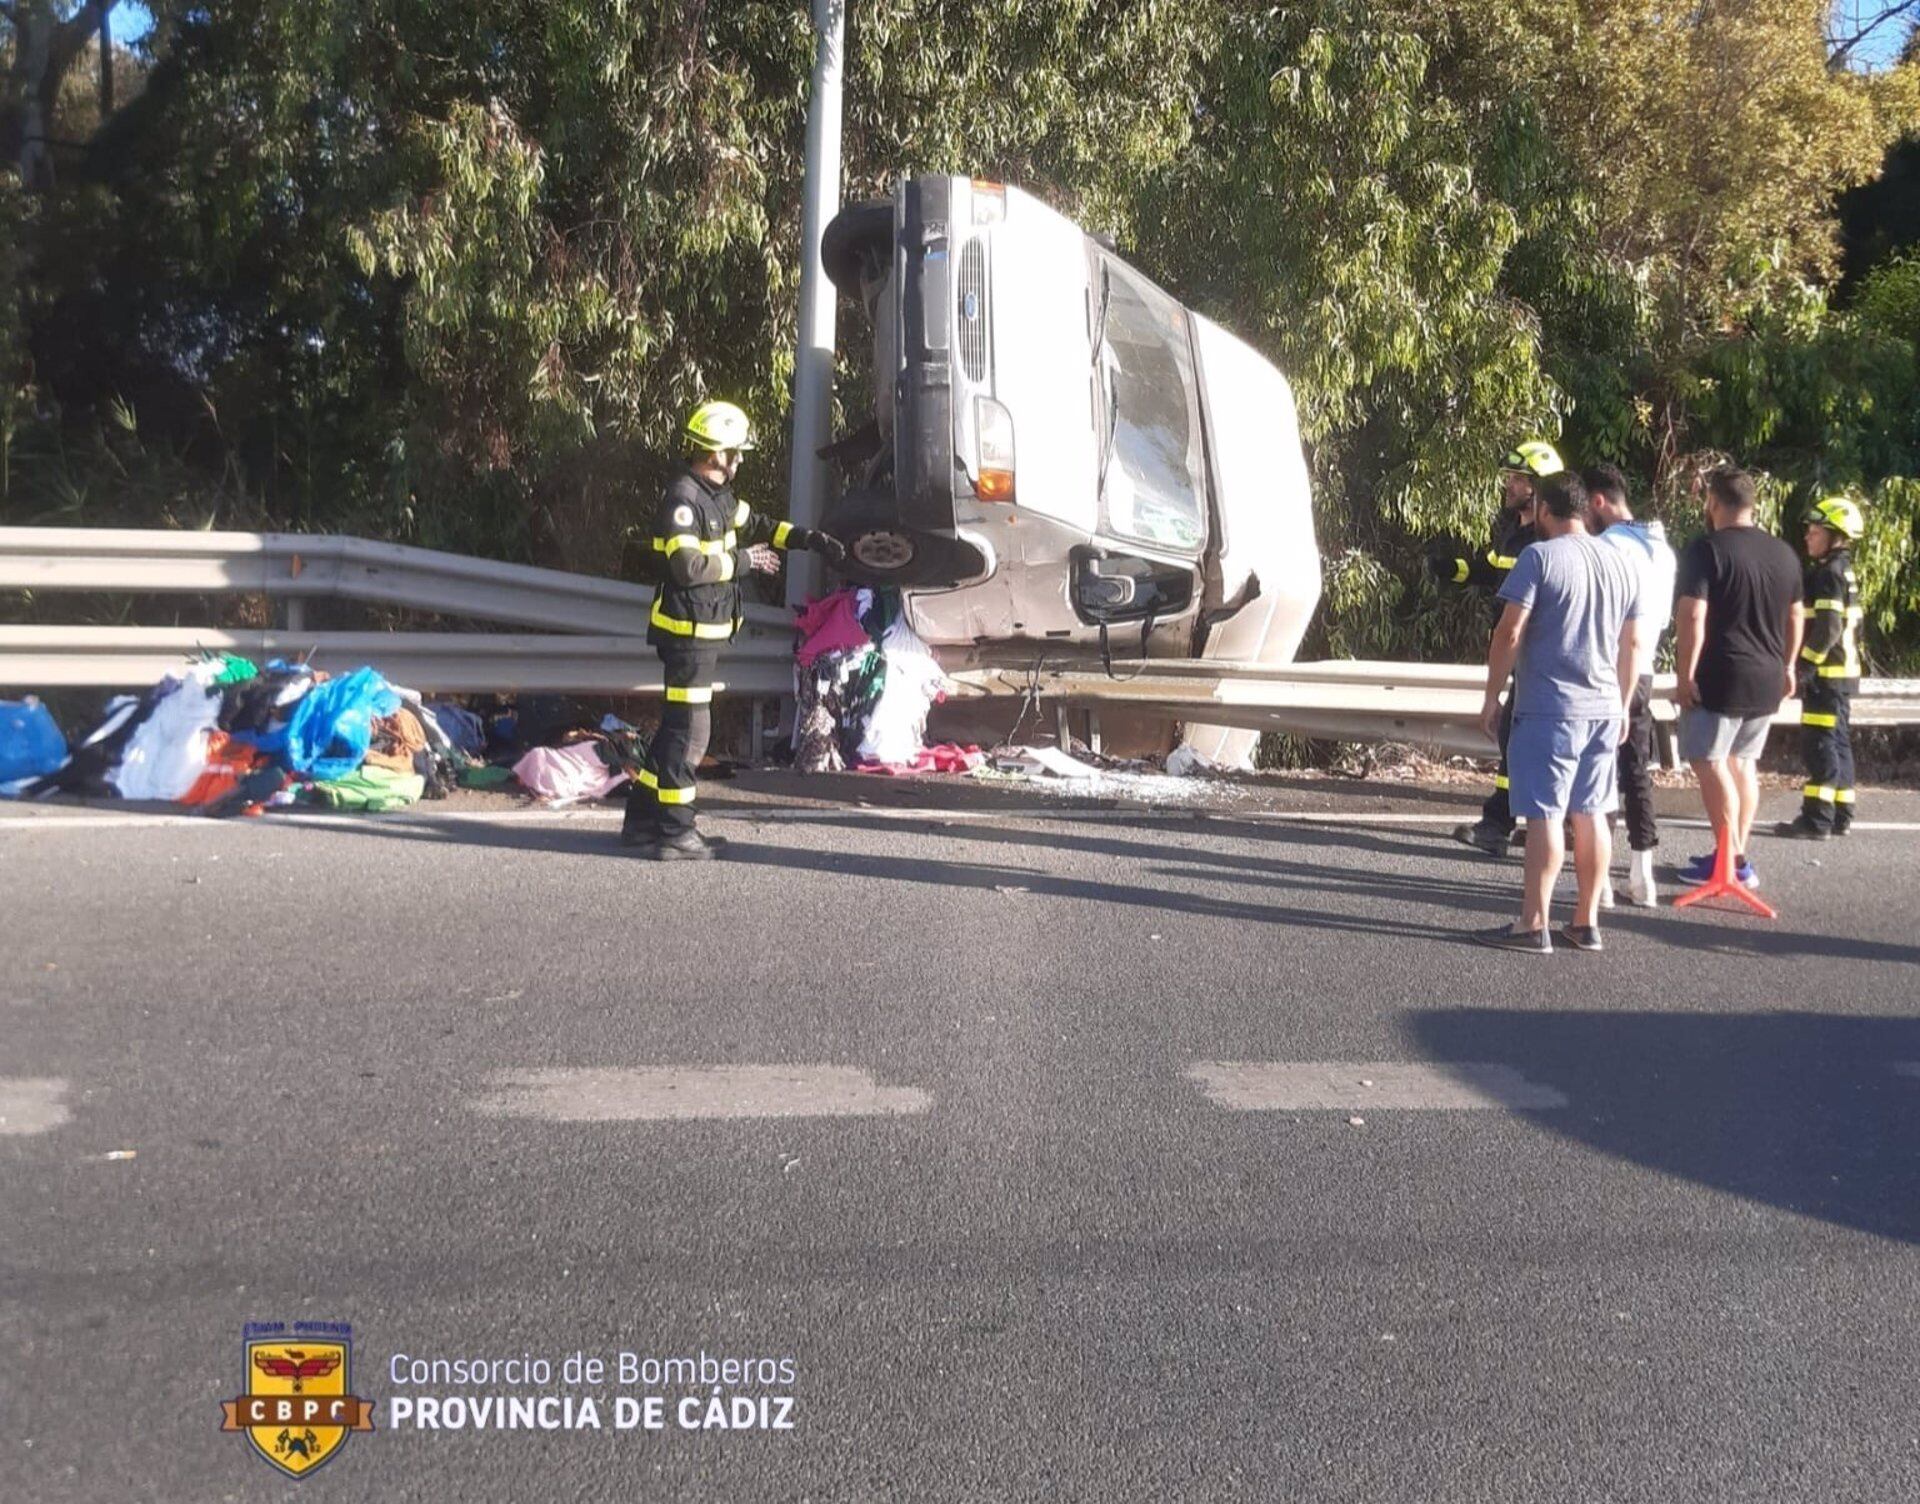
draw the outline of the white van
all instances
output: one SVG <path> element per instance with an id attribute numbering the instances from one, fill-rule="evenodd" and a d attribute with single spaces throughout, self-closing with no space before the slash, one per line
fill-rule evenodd
<path id="1" fill-rule="evenodd" d="M 1208 657 L 1243 663 L 1290 661 L 1319 598 L 1320 571 L 1295 405 L 1287 380 L 1247 345 L 1184 306 L 1072 222 L 1015 187 L 961 177 L 921 176 L 902 180 L 891 199 L 846 208 L 823 234 L 822 261 L 839 289 L 863 302 L 872 324 L 873 420 L 826 451 L 845 468 L 847 487 L 825 520 L 850 546 L 847 573 L 863 582 L 901 586 L 908 623 L 951 665 L 1143 656 Z"/>

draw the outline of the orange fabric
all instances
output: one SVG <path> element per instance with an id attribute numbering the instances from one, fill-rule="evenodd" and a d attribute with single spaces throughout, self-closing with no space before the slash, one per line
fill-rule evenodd
<path id="1" fill-rule="evenodd" d="M 251 746 L 233 741 L 225 732 L 213 731 L 209 735 L 205 769 L 179 802 L 184 805 L 198 807 L 212 804 L 232 793 L 241 779 L 265 763 L 267 759 Z"/>

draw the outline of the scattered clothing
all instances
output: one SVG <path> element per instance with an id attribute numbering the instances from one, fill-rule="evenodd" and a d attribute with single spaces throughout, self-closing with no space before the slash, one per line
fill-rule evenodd
<path id="1" fill-rule="evenodd" d="M 258 770 L 266 760 L 255 748 L 235 740 L 224 732 L 213 730 L 208 735 L 202 771 L 188 790 L 180 797 L 179 802 L 190 807 L 202 808 L 221 804 L 232 796 L 249 776 Z"/>
<path id="2" fill-rule="evenodd" d="M 187 678 L 163 680 L 163 693 L 138 723 L 107 780 L 121 797 L 136 800 L 174 802 L 184 797 L 205 770 L 210 733 L 216 729 L 222 698 L 203 681 L 213 676 L 204 668 L 189 670 Z"/>
<path id="3" fill-rule="evenodd" d="M 608 766 L 596 742 L 584 741 L 566 747 L 532 749 L 513 766 L 512 774 L 530 792 L 558 806 L 602 797 L 626 785 L 630 777 L 623 768 Z"/>
<path id="4" fill-rule="evenodd" d="M 379 766 L 402 774 L 418 772 L 415 760 L 427 751 L 428 744 L 425 731 L 419 718 L 403 705 L 391 715 L 378 718 L 372 724 L 370 744 L 362 766 Z"/>
<path id="5" fill-rule="evenodd" d="M 424 780 L 415 774 L 401 774 L 382 767 L 363 767 L 339 779 L 323 780 L 313 783 L 309 791 L 310 801 L 335 809 L 377 813 L 405 807 L 419 800 L 424 792 Z"/>
<path id="6" fill-rule="evenodd" d="M 478 715 L 462 707 L 444 702 L 431 702 L 424 707 L 455 748 L 471 757 L 481 757 L 485 754 L 487 742 L 486 726 Z"/>
<path id="7" fill-rule="evenodd" d="M 796 628 L 802 638 L 794 656 L 801 668 L 809 668 L 823 655 L 865 648 L 871 645 L 871 637 L 861 620 L 862 608 L 860 596 L 871 596 L 872 592 L 844 589 L 811 602 L 797 613 Z"/>
<path id="8" fill-rule="evenodd" d="M 976 746 L 963 746 L 949 743 L 923 747 L 909 761 L 893 764 L 880 762 L 862 763 L 855 770 L 860 772 L 899 775 L 935 773 L 944 774 L 969 774 L 986 764 L 985 754 Z"/>
<path id="9" fill-rule="evenodd" d="M 371 743 L 375 718 L 392 715 L 400 706 L 400 697 L 374 669 L 363 668 L 316 685 L 294 704 L 283 733 L 260 740 L 262 748 L 277 753 L 290 768 L 321 783 L 343 780 L 361 766 Z"/>

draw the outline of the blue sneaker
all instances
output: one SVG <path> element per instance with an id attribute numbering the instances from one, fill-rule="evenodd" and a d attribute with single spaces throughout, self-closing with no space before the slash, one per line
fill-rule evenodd
<path id="1" fill-rule="evenodd" d="M 1687 884 L 1696 885 L 1706 882 L 1712 875 L 1716 858 L 1716 853 L 1708 853 L 1697 857 L 1680 869 L 1680 876 Z M 1759 881 L 1756 870 L 1748 857 L 1742 856 L 1736 861 L 1735 878 L 1748 891 L 1758 891 Z"/>

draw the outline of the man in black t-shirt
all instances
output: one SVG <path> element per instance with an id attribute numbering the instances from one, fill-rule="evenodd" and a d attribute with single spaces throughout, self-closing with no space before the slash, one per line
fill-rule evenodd
<path id="1" fill-rule="evenodd" d="M 1738 881 L 1753 889 L 1759 882 L 1746 853 L 1758 801 L 1757 765 L 1774 713 L 1794 688 L 1794 665 L 1801 647 L 1800 569 L 1792 548 L 1756 526 L 1754 480 L 1736 467 L 1722 466 L 1705 477 L 1706 511 L 1711 531 L 1691 544 L 1680 557 L 1677 581 L 1677 696 L 1683 709 L 1679 729 L 1680 755 L 1693 766 L 1717 841 L 1724 832 L 1731 840 Z M 1711 854 L 1684 871 L 1689 880 L 1704 881 L 1713 866 Z"/>

